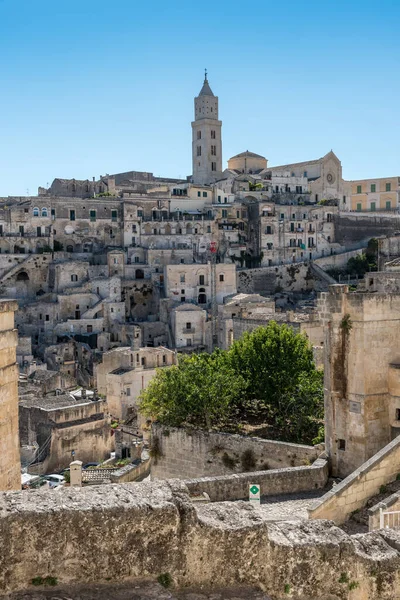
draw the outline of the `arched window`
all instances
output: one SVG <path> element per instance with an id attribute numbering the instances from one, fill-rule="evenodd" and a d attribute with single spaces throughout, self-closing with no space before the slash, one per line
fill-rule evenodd
<path id="1" fill-rule="evenodd" d="M 16 278 L 17 281 L 29 281 L 29 277 L 28 274 L 24 271 L 20 272 L 19 272 Z"/>
<path id="2" fill-rule="evenodd" d="M 71 245 L 67 245 L 66 250 L 67 252 L 72 253 L 73 251 L 73 246 Z"/>
<path id="3" fill-rule="evenodd" d="M 43 207 L 41 210 L 41 216 L 43 217 L 47 217 L 48 215 L 48 211 L 46 207 Z"/>
<path id="4" fill-rule="evenodd" d="M 77 274 L 72 274 L 71 277 L 71 282 L 76 282 L 78 281 L 78 277 Z"/>
<path id="5" fill-rule="evenodd" d="M 38 207 L 34 207 L 33 212 L 33 216 L 35 217 L 39 217 L 39 209 Z"/>

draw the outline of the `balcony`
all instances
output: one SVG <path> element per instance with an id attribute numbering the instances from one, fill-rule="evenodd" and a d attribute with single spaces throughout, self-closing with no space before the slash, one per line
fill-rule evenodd
<path id="1" fill-rule="evenodd" d="M 191 327 L 189 328 L 183 328 L 182 333 L 185 334 L 194 334 L 195 332 L 195 327 Z"/>

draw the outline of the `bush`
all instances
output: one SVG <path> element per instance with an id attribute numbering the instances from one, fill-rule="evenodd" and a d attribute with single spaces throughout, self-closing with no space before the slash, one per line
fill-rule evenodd
<path id="1" fill-rule="evenodd" d="M 222 462 L 225 467 L 230 469 L 232 470 L 235 468 L 236 464 L 236 462 L 234 458 L 230 456 L 225 452 L 222 457 Z"/>
<path id="2" fill-rule="evenodd" d="M 256 466 L 256 460 L 255 455 L 252 449 L 246 449 L 241 456 L 241 464 L 243 472 L 247 472 L 253 470 Z"/>
<path id="3" fill-rule="evenodd" d="M 173 582 L 172 575 L 171 577 L 170 573 L 162 573 L 164 574 L 160 574 L 157 579 L 158 583 L 164 587 L 165 588 L 170 588 Z"/>

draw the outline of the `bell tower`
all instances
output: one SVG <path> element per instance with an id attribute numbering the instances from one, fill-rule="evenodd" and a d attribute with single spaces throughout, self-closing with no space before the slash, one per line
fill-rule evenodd
<path id="1" fill-rule="evenodd" d="M 202 184 L 210 184 L 221 176 L 222 170 L 222 144 L 221 133 L 222 123 L 218 118 L 218 97 L 214 96 L 207 79 L 207 71 L 205 71 L 205 77 L 202 89 L 194 101 L 194 120 L 192 123 L 192 169 L 193 183 Z"/>

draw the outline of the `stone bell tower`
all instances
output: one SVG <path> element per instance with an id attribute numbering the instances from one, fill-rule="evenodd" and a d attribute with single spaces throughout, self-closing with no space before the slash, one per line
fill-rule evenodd
<path id="1" fill-rule="evenodd" d="M 195 115 L 195 119 L 192 123 L 192 165 L 193 183 L 198 184 L 210 184 L 221 176 L 222 170 L 222 148 L 221 131 L 222 123 L 218 118 L 218 97 L 214 96 L 207 79 L 207 71 L 205 71 L 205 77 L 202 89 L 194 101 Z"/>

